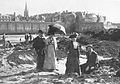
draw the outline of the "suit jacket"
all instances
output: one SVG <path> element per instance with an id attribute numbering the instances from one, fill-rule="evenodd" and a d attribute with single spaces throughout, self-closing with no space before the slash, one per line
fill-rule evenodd
<path id="1" fill-rule="evenodd" d="M 45 47 L 45 40 L 44 42 L 45 39 L 44 38 L 40 38 L 38 35 L 34 40 L 33 38 L 33 46 L 35 49 L 36 50 L 42 51 Z"/>

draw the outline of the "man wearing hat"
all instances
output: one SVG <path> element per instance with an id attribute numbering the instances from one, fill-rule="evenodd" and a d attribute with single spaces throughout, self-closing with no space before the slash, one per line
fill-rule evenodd
<path id="1" fill-rule="evenodd" d="M 70 41 L 68 47 L 67 46 L 68 53 L 66 65 L 66 69 L 65 74 L 70 75 L 74 73 L 78 73 L 76 74 L 81 75 L 79 65 L 79 45 L 77 41 L 76 43 L 76 40 L 77 34 L 74 34 L 69 37 L 70 39 Z"/>
<path id="2" fill-rule="evenodd" d="M 45 58 L 44 47 L 45 49 L 45 39 L 43 38 L 43 34 L 42 30 L 39 30 L 38 33 L 39 35 L 34 39 L 33 40 L 33 47 L 34 47 L 37 54 L 37 63 L 36 70 L 38 71 L 42 71 L 43 70 L 43 66 Z"/>

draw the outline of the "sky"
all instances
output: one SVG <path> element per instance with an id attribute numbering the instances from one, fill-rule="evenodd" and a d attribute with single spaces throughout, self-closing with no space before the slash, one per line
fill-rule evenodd
<path id="1" fill-rule="evenodd" d="M 106 16 L 108 22 L 109 21 L 116 23 L 120 23 L 120 0 L 0 0 L 0 12 L 2 15 L 5 14 L 14 14 L 12 13 L 16 12 L 16 15 L 21 14 L 23 15 L 24 14 L 25 4 L 27 1 L 28 12 L 29 10 L 29 15 L 34 15 L 39 14 L 46 13 L 61 12 L 66 10 L 75 12 L 78 11 L 84 12 L 85 10 L 85 12 L 98 14 L 104 16 Z"/>

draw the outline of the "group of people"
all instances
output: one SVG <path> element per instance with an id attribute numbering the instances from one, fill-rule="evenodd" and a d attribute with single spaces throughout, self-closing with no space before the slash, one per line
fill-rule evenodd
<path id="1" fill-rule="evenodd" d="M 81 46 L 77 41 L 77 34 L 72 34 L 74 35 L 70 35 L 69 38 L 70 40 L 68 45 L 66 49 L 67 49 L 67 54 L 66 69 L 65 74 L 68 75 L 72 74 L 73 73 L 77 73 L 80 77 L 80 75 L 85 73 L 86 74 L 90 73 L 93 69 L 95 69 L 97 62 L 98 64 L 97 58 L 97 54 L 92 48 L 92 46 L 87 46 L 86 48 L 86 52 L 87 62 L 85 64 L 81 65 L 80 66 L 80 62 L 79 58 L 81 53 L 80 52 Z M 39 30 L 38 33 L 39 35 L 34 39 L 33 39 L 32 43 L 33 41 L 33 47 L 34 47 L 36 52 L 38 56 L 37 57 L 37 63 L 36 70 L 37 72 L 42 71 L 52 71 L 57 70 L 56 67 L 56 63 L 55 50 L 56 46 L 55 48 L 56 41 L 54 37 L 54 35 L 49 35 L 47 38 L 42 31 L 43 30 Z"/>
<path id="2" fill-rule="evenodd" d="M 86 48 L 85 53 L 86 51 L 86 59 L 87 59 L 86 63 L 81 65 L 80 62 L 82 61 L 79 60 L 81 53 L 82 52 L 80 52 L 82 48 L 81 47 L 80 43 L 78 43 L 77 38 L 78 35 L 76 33 L 72 35 L 70 35 L 69 39 L 70 37 L 70 41 L 69 44 L 67 48 L 68 52 L 67 56 L 66 69 L 65 74 L 71 75 L 73 73 L 77 73 L 79 76 L 83 74 L 90 74 L 93 70 L 97 69 L 97 66 L 99 61 L 98 60 L 98 56 L 97 58 L 98 55 L 97 54 L 93 49 L 92 45 L 87 45 Z"/>
<path id="3" fill-rule="evenodd" d="M 32 41 L 32 35 L 27 33 L 25 35 L 25 42 Z"/>
<path id="4" fill-rule="evenodd" d="M 38 32 L 39 35 L 34 39 L 33 40 L 33 47 L 34 47 L 36 52 L 38 56 L 37 57 L 37 64 L 36 71 L 45 71 L 43 70 L 51 71 L 56 70 L 55 61 L 56 63 L 55 54 L 55 44 L 54 37 L 52 35 L 46 38 L 45 38 L 44 34 L 40 29 Z"/>
<path id="5" fill-rule="evenodd" d="M 6 34 L 4 32 L 2 38 L 3 43 L 2 43 L 4 48 L 9 48 L 13 47 L 13 46 L 9 40 L 6 40 Z"/>

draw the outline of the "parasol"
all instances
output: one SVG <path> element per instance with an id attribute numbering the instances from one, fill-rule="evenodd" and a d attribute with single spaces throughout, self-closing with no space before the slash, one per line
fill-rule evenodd
<path id="1" fill-rule="evenodd" d="M 65 29 L 62 25 L 58 24 L 51 24 L 50 26 L 49 24 L 48 35 L 54 35 L 55 33 L 60 34 L 64 34 L 65 36 L 66 32 Z"/>

